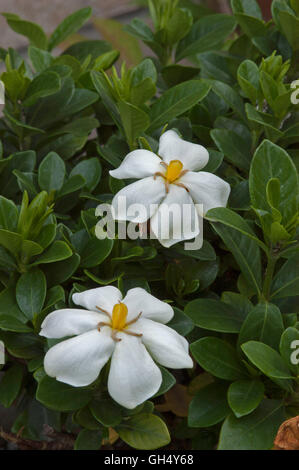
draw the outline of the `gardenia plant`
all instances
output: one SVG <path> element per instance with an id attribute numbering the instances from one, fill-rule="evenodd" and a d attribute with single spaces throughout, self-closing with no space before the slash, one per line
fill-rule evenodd
<path id="1" fill-rule="evenodd" d="M 114 196 L 112 203 L 114 217 L 119 221 L 130 220 L 140 224 L 144 223 L 149 219 L 152 232 L 163 246 L 168 247 L 183 240 L 189 239 L 197 236 L 200 232 L 198 216 L 202 216 L 210 209 L 218 207 L 226 207 L 230 192 L 230 185 L 217 176 L 209 172 L 200 171 L 206 166 L 209 160 L 209 153 L 203 146 L 182 140 L 174 130 L 168 130 L 160 137 L 158 155 L 148 150 L 136 150 L 129 153 L 118 168 L 110 171 L 110 175 L 118 179 L 134 178 L 140 180 L 125 187 Z M 136 215 L 129 208 L 137 204 L 142 205 L 145 209 L 143 213 Z M 188 215 L 190 219 L 187 227 L 181 227 L 184 213 L 188 206 Z M 172 206 L 176 205 L 171 217 L 165 209 Z M 127 203 L 122 204 L 121 199 Z M 167 239 L 164 233 L 168 234 Z"/>
<path id="2" fill-rule="evenodd" d="M 174 312 L 170 305 L 160 301 L 143 289 L 139 288 L 130 289 L 123 300 L 120 290 L 112 286 L 107 286 L 73 294 L 73 302 L 89 310 L 75 309 L 65 309 L 54 311 L 45 318 L 40 334 L 48 338 L 63 338 L 67 336 L 74 336 L 73 338 L 63 341 L 50 348 L 45 357 L 44 364 L 45 370 L 48 375 L 73 386 L 80 387 L 89 385 L 96 380 L 102 369 L 111 357 L 111 362 L 108 380 L 108 390 L 113 399 L 125 407 L 131 409 L 144 402 L 158 391 L 162 382 L 162 374 L 154 360 L 166 367 L 175 368 L 192 368 L 193 363 L 188 353 L 188 342 L 174 330 L 164 325 L 172 319 Z"/>

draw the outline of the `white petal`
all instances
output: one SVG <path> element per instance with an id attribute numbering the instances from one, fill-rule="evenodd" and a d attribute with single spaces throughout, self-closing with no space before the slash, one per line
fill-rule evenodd
<path id="1" fill-rule="evenodd" d="M 226 207 L 230 192 L 230 185 L 219 177 L 209 172 L 187 172 L 180 180 L 189 190 L 191 196 L 194 202 L 198 204 L 203 204 L 203 215 L 210 209 L 218 207 Z"/>
<path id="2" fill-rule="evenodd" d="M 112 398 L 121 405 L 127 408 L 132 409 L 145 401 L 154 395 L 159 389 L 162 382 L 162 376 L 159 367 L 156 365 L 139 338 L 122 333 L 116 335 L 122 340 L 116 343 L 115 349 L 112 358 L 108 381 L 108 390 Z"/>
<path id="3" fill-rule="evenodd" d="M 112 286 L 106 286 L 93 289 L 87 290 L 81 293 L 77 293 L 73 294 L 72 299 L 75 304 L 80 305 L 84 307 L 89 310 L 98 311 L 97 306 L 105 310 L 111 314 L 113 309 L 113 306 L 118 303 L 122 299 L 122 295 L 120 291 L 116 287 Z"/>
<path id="4" fill-rule="evenodd" d="M 194 170 L 199 170 L 205 167 L 209 160 L 209 154 L 207 150 L 203 146 L 186 141 L 180 138 L 176 132 L 172 130 L 168 130 L 160 137 L 159 146 L 159 154 L 167 164 L 172 160 L 180 160 L 183 164 L 183 169 Z"/>
<path id="5" fill-rule="evenodd" d="M 176 331 L 169 327 L 148 319 L 141 318 L 137 322 L 130 327 L 130 330 L 139 333 L 143 335 L 141 339 L 143 343 L 157 362 L 166 367 L 177 369 L 182 368 L 193 368 L 193 362 L 188 353 L 188 343 L 185 338 L 178 334 Z"/>
<path id="6" fill-rule="evenodd" d="M 151 219 L 151 229 L 154 234 L 162 245 L 168 248 L 178 242 L 194 238 L 198 235 L 200 231 L 198 215 L 195 206 L 191 197 L 185 189 L 172 184 L 169 187 L 169 191 L 166 197 L 160 205 L 158 210 Z"/>
<path id="7" fill-rule="evenodd" d="M 62 309 L 50 313 L 44 320 L 41 326 L 40 335 L 49 338 L 62 338 L 68 336 L 80 335 L 81 334 L 96 328 L 99 322 L 107 321 L 107 316 L 99 313 L 81 309 Z"/>
<path id="8" fill-rule="evenodd" d="M 112 206 L 115 212 L 115 219 L 122 221 L 128 220 L 137 223 L 142 223 L 149 219 L 156 211 L 158 205 L 165 196 L 165 185 L 161 176 L 155 179 L 152 177 L 147 177 L 131 184 L 127 186 L 117 193 L 113 199 Z M 134 205 L 134 207 L 129 208 Z"/>
<path id="9" fill-rule="evenodd" d="M 162 323 L 166 323 L 170 321 L 174 314 L 172 307 L 168 304 L 158 299 L 149 293 L 144 289 L 138 287 L 129 290 L 123 301 L 127 305 L 128 309 L 128 314 L 127 321 L 129 321 L 136 317 L 142 311 L 142 317 L 151 319 Z"/>
<path id="10" fill-rule="evenodd" d="M 45 370 L 48 375 L 55 378 L 60 381 L 76 387 L 87 386 L 96 380 L 102 368 L 108 361 L 113 351 L 115 344 L 110 335 L 111 331 L 109 328 L 103 328 L 100 332 L 96 329 L 57 344 L 50 349 L 46 354 L 44 361 Z"/>
<path id="11" fill-rule="evenodd" d="M 157 172 L 161 171 L 162 168 L 161 163 L 161 159 L 157 155 L 152 152 L 147 150 L 139 149 L 131 152 L 127 155 L 118 168 L 109 172 L 111 176 L 118 179 L 133 178 L 139 179 L 154 175 Z"/>

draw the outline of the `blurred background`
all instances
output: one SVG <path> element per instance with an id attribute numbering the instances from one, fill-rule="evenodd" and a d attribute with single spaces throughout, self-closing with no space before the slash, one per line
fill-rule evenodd
<path id="1" fill-rule="evenodd" d="M 46 33 L 51 33 L 60 22 L 68 15 L 78 9 L 88 6 L 93 7 L 93 17 L 111 18 L 126 23 L 136 16 L 143 18 L 147 18 L 147 12 L 145 8 L 146 0 L 50 0 L 0 0 L 0 12 L 8 12 L 16 14 L 22 18 L 40 24 L 44 29 Z M 4 48 L 11 47 L 21 49 L 27 44 L 26 38 L 16 34 L 8 27 L 4 18 L 0 16 L 0 27 L 1 35 L 0 46 Z M 230 13 L 230 0 L 194 0 L 191 2 L 196 5 L 203 5 L 215 11 L 226 13 Z M 82 34 L 91 39 L 98 39 L 99 35 L 89 22 L 82 30 Z M 271 0 L 258 0 L 261 6 L 266 20 L 269 19 L 270 14 Z M 180 3 L 184 6 L 190 5 L 191 0 L 182 0 Z"/>

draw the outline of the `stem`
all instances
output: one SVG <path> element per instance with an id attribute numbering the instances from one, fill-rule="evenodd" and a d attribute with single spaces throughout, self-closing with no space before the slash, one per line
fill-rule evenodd
<path id="1" fill-rule="evenodd" d="M 262 297 L 267 301 L 269 300 L 271 287 L 275 266 L 278 258 L 271 252 L 270 253 L 268 257 L 268 262 L 265 275 L 263 289 L 262 293 Z"/>

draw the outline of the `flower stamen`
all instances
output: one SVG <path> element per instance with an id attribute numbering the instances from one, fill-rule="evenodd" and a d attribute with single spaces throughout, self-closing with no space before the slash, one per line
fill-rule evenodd
<path id="1" fill-rule="evenodd" d="M 157 176 L 163 177 L 165 186 L 166 193 L 170 192 L 169 191 L 169 184 L 174 184 L 178 186 L 182 187 L 189 192 L 188 188 L 184 185 L 181 183 L 177 182 L 177 180 L 186 174 L 189 170 L 185 169 L 185 170 L 182 169 L 183 165 L 181 161 L 179 160 L 173 160 L 168 164 L 164 163 L 166 162 L 161 161 L 160 164 L 164 167 L 166 171 L 164 175 L 162 172 L 156 172 L 154 175 L 154 180 L 156 180 Z"/>
<path id="2" fill-rule="evenodd" d="M 130 321 L 131 322 L 126 323 L 126 327 L 127 327 L 132 324 L 136 322 L 140 317 L 142 314 L 142 310 L 135 318 Z"/>
<path id="3" fill-rule="evenodd" d="M 184 188 L 188 193 L 189 191 L 189 189 L 182 183 L 178 182 L 174 182 L 173 184 L 180 187 Z"/>
<path id="4" fill-rule="evenodd" d="M 130 331 L 126 331 L 124 330 L 123 332 L 128 335 L 137 337 L 141 337 L 144 335 Z"/>
<path id="5" fill-rule="evenodd" d="M 111 314 L 107 311 L 97 306 L 95 307 L 100 311 L 105 314 L 111 319 Z"/>

